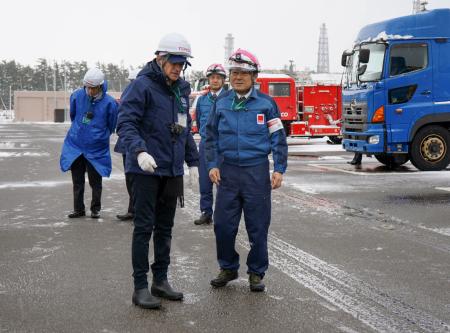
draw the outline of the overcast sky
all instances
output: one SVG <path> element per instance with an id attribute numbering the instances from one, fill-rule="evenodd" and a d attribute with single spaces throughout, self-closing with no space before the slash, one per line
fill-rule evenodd
<path id="1" fill-rule="evenodd" d="M 129 0 L 125 1 L 81 0 L 74 1 L 48 0 L 1 0 L 1 30 L 0 59 L 15 60 L 21 63 L 34 65 L 38 58 L 76 61 L 85 60 L 91 65 L 98 61 L 103 62 L 124 63 L 125 67 L 136 66 L 151 60 L 159 40 L 167 32 L 181 32 L 190 41 L 194 58 L 192 62 L 194 69 L 203 70 L 211 63 L 224 61 L 224 39 L 227 33 L 232 33 L 235 38 L 235 47 L 246 48 L 257 55 L 263 68 L 281 68 L 292 58 L 299 70 L 308 67 L 316 69 L 319 31 L 322 23 L 327 24 L 330 50 L 330 70 L 339 71 L 340 56 L 343 50 L 350 47 L 360 28 L 366 24 L 398 16 L 412 14 L 412 0 L 315 0 L 311 1 L 297 0 L 222 0 L 218 1 L 194 0 Z M 450 8 L 450 0 L 429 0 L 428 8 Z"/>

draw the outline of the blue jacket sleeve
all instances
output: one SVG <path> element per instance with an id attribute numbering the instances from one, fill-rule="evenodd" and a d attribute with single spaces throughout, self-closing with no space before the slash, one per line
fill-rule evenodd
<path id="1" fill-rule="evenodd" d="M 76 104 L 74 94 L 72 93 L 70 97 L 70 116 L 71 122 L 73 122 L 75 118 L 76 114 Z"/>
<path id="2" fill-rule="evenodd" d="M 122 139 L 127 152 L 137 155 L 141 152 L 146 152 L 147 150 L 145 140 L 140 136 L 139 127 L 144 115 L 148 103 L 150 103 L 150 93 L 140 81 L 141 80 L 134 80 L 130 85 L 129 89 L 124 93 L 118 111 L 117 132 L 120 138 Z"/>
<path id="3" fill-rule="evenodd" d="M 197 101 L 196 108 L 195 113 L 196 111 L 196 119 L 198 132 L 200 133 L 201 123 L 201 115 L 202 111 L 201 108 L 202 100 L 204 97 L 205 96 L 200 96 Z"/>
<path id="4" fill-rule="evenodd" d="M 188 166 L 190 167 L 195 166 L 199 167 L 199 156 L 196 144 L 190 129 L 192 124 L 192 120 L 189 113 L 187 113 L 187 131 L 188 131 L 185 149 L 185 160 Z"/>
<path id="5" fill-rule="evenodd" d="M 285 130 L 282 128 L 272 133 L 270 136 L 271 147 L 274 164 L 274 172 L 278 172 L 283 174 L 287 170 L 287 165 L 288 149 Z M 268 113 L 268 120 L 276 118 L 280 118 L 280 113 L 278 107 L 272 99 L 272 107 Z"/>
<path id="6" fill-rule="evenodd" d="M 116 101 L 114 99 L 110 104 L 109 109 L 108 107 L 107 124 L 108 128 L 111 134 L 115 132 L 117 121 L 117 113 L 118 105 Z"/>
<path id="7" fill-rule="evenodd" d="M 218 131 L 219 115 L 216 109 L 216 103 L 214 103 L 211 112 L 210 112 L 206 126 L 205 154 L 207 166 L 208 170 L 218 167 Z"/>

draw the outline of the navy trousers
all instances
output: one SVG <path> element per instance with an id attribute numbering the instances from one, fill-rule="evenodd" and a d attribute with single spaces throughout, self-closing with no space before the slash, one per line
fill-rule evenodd
<path id="1" fill-rule="evenodd" d="M 218 187 L 214 217 L 214 229 L 216 237 L 217 256 L 219 265 L 222 269 L 239 270 L 239 255 L 234 248 L 242 212 L 244 213 L 244 219 L 250 245 L 250 251 L 247 258 L 248 273 L 255 273 L 262 277 L 269 266 L 267 244 L 268 230 L 271 218 L 271 187 L 269 167 L 269 161 L 256 166 L 241 167 L 223 163 L 220 168 L 221 176 L 221 181 Z"/>
<path id="2" fill-rule="evenodd" d="M 160 281 L 167 279 L 167 273 L 170 262 L 170 254 L 172 234 L 177 201 L 177 197 L 163 197 L 163 192 L 167 182 L 167 177 L 133 174 L 133 196 L 135 205 L 134 228 L 132 242 L 132 260 L 134 283 L 136 290 L 148 287 L 147 274 L 149 271 L 149 242 L 153 232 L 154 256 L 154 261 L 151 267 L 153 275 L 153 280 Z"/>
<path id="3" fill-rule="evenodd" d="M 102 180 L 101 176 L 92 165 L 84 156 L 85 155 L 81 155 L 71 164 L 71 172 L 73 184 L 74 204 L 74 212 L 84 212 L 85 210 L 84 200 L 85 180 L 85 174 L 87 171 L 88 175 L 89 184 L 92 189 L 92 198 L 90 208 L 91 211 L 99 212 L 101 209 Z"/>
<path id="4" fill-rule="evenodd" d="M 200 208 L 201 212 L 207 215 L 212 216 L 213 212 L 213 184 L 210 179 L 208 169 L 206 165 L 205 149 L 203 139 L 199 143 L 199 178 L 200 200 Z"/>

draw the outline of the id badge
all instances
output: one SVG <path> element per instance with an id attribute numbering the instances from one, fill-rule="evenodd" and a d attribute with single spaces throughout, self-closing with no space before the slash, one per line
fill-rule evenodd
<path id="1" fill-rule="evenodd" d="M 186 128 L 187 126 L 187 115 L 185 114 L 178 113 L 178 121 L 177 123 L 183 127 Z"/>
<path id="2" fill-rule="evenodd" d="M 91 119 L 87 118 L 85 114 L 82 119 L 82 123 L 85 124 L 89 124 L 91 121 Z"/>

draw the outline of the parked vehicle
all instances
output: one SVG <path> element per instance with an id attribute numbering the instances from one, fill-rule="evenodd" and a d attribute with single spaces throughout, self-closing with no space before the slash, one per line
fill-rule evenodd
<path id="1" fill-rule="evenodd" d="M 438 9 L 393 19 L 366 26 L 360 31 L 353 49 L 342 53 L 342 65 L 346 67 L 346 72 L 343 93 L 343 147 L 348 151 L 374 155 L 382 163 L 392 168 L 403 164 L 410 160 L 414 166 L 421 170 L 441 170 L 446 168 L 450 161 L 449 145 L 450 141 L 450 9 Z"/>

